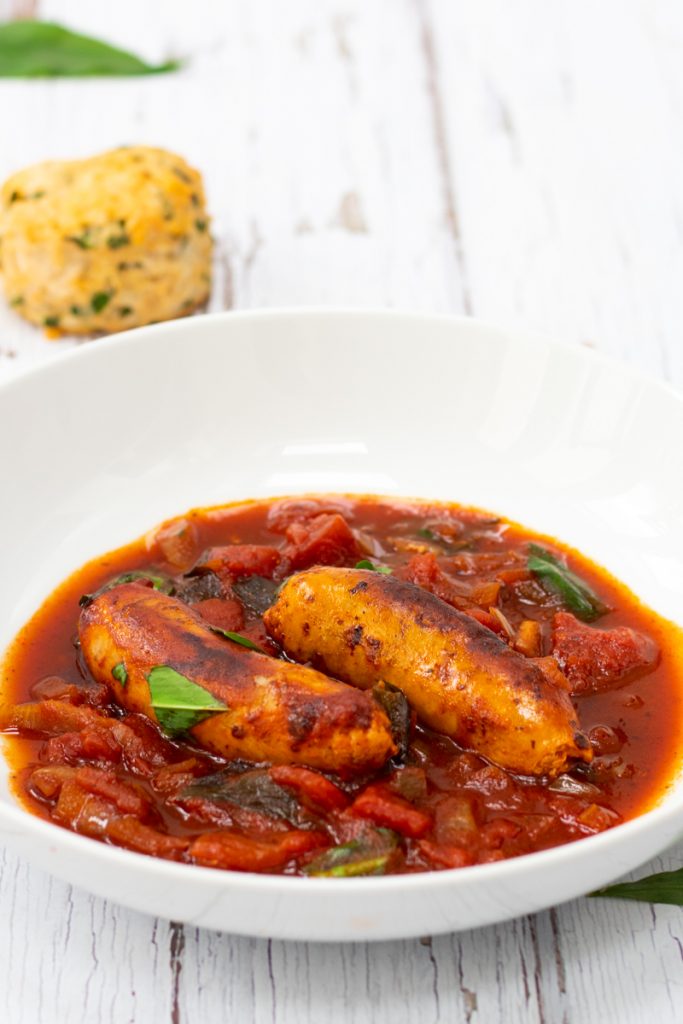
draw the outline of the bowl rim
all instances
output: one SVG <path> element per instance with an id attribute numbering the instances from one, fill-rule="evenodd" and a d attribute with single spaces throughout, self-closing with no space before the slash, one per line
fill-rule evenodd
<path id="1" fill-rule="evenodd" d="M 27 366 L 18 366 L 5 378 L 0 378 L 0 390 L 17 385 L 22 381 L 51 372 L 64 361 L 98 358 L 94 353 L 129 345 L 136 345 L 140 336 L 144 338 L 166 333 L 173 334 L 195 329 L 202 331 L 217 323 L 287 319 L 313 319 L 318 317 L 350 320 L 363 318 L 411 321 L 428 325 L 450 325 L 476 331 L 481 334 L 492 333 L 511 338 L 515 344 L 520 343 L 539 348 L 554 348 L 622 372 L 631 379 L 660 389 L 679 401 L 683 401 L 683 391 L 649 371 L 588 345 L 557 339 L 551 334 L 521 326 L 463 314 L 437 313 L 378 306 L 374 307 L 322 305 L 304 305 L 218 311 L 197 314 L 133 328 L 105 336 L 76 339 L 76 346 L 58 354 L 55 358 Z"/>
<path id="2" fill-rule="evenodd" d="M 237 885 L 246 891 L 274 892 L 290 885 L 303 893 L 330 894 L 362 892 L 376 886 L 385 894 L 396 890 L 435 889 L 492 881 L 503 882 L 525 876 L 533 866 L 552 868 L 603 853 L 659 826 L 672 825 L 683 810 L 682 762 L 654 806 L 600 834 L 586 836 L 559 846 L 492 863 L 403 874 L 345 878 L 340 888 L 340 879 L 236 871 L 170 861 L 118 847 L 73 832 L 26 810 L 10 792 L 11 803 L 0 797 L 0 838 L 17 828 L 22 835 L 44 841 L 49 847 L 58 842 L 65 852 L 88 853 L 103 867 L 134 868 L 144 876 L 152 874 L 169 882 L 188 882 L 214 891 L 224 878 L 226 886 Z M 206 330 L 215 324 L 260 321 L 329 319 L 409 321 L 416 325 L 449 325 L 482 334 L 500 335 L 515 344 L 558 349 L 586 361 L 616 370 L 630 379 L 662 391 L 683 406 L 683 394 L 666 381 L 608 354 L 587 346 L 556 339 L 541 332 L 469 316 L 387 308 L 304 305 L 213 312 L 140 327 L 101 338 L 87 339 L 50 361 L 20 368 L 0 382 L 0 391 L 24 386 L 23 382 L 51 373 L 64 362 L 103 358 L 96 354 L 163 335 Z M 3 749 L 5 737 L 0 733 L 0 753 L 7 764 Z M 0 665 L 7 652 L 1 651 Z"/>

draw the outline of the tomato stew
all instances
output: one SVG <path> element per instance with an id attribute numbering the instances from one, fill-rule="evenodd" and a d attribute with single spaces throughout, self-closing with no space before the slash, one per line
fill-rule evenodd
<path id="1" fill-rule="evenodd" d="M 680 760 L 681 682 L 675 655 L 680 631 L 643 607 L 622 585 L 578 554 L 495 516 L 462 507 L 388 499 L 324 497 L 274 500 L 192 511 L 135 543 L 89 563 L 60 586 L 17 637 L 4 663 L 4 700 L 0 716 L 17 797 L 31 812 L 75 832 L 153 856 L 225 869 L 334 876 L 414 872 L 486 863 L 546 849 L 603 831 L 657 803 L 673 776 Z M 412 709 L 402 747 L 378 772 L 345 778 L 296 763 L 229 761 L 200 747 L 195 738 L 167 727 L 170 720 L 125 710 L 115 702 L 111 688 L 88 672 L 78 640 L 79 603 L 125 574 L 125 581 L 175 595 L 232 643 L 255 646 L 273 658 L 289 660 L 266 631 L 262 617 L 284 578 L 315 565 L 354 567 L 358 564 L 415 584 L 472 619 L 526 658 L 553 659 L 568 681 L 580 725 L 594 756 L 555 778 L 514 775 L 423 724 Z"/>

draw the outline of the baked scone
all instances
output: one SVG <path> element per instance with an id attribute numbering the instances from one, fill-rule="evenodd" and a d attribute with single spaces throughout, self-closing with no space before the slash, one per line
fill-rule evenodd
<path id="1" fill-rule="evenodd" d="M 107 333 L 187 315 L 207 302 L 210 293 L 212 243 L 201 175 L 177 155 L 161 149 L 135 146 L 119 148 L 84 160 L 46 162 L 18 171 L 0 189 L 0 269 L 4 290 L 11 306 L 29 321 L 45 328 L 49 336 Z"/>

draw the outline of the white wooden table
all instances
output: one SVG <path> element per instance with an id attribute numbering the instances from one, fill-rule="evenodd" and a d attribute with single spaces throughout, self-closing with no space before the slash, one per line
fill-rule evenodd
<path id="1" fill-rule="evenodd" d="M 197 0 L 41 0 L 0 0 L 0 16 L 32 9 L 158 59 L 173 54 L 189 58 L 183 73 L 149 79 L 41 82 L 0 81 L 0 178 L 33 160 L 84 155 L 126 142 L 157 144 L 179 151 L 205 173 L 218 244 L 212 309 L 309 304 L 365 305 L 461 313 L 542 330 L 572 343 L 593 345 L 683 389 L 683 6 L 676 0 Z M 148 919 L 70 888 L 0 851 L 0 1020 L 5 1024 L 234 1022 L 238 1024 L 388 1024 L 450 1022 L 473 1024 L 635 1024 L 683 1021 L 683 909 L 584 899 L 534 917 L 470 933 L 380 945 L 320 946 L 242 939 Z M 0 304 L 0 378 L 59 357 L 73 342 L 49 343 Z M 649 871 L 683 865 L 683 848 L 648 866 Z"/>

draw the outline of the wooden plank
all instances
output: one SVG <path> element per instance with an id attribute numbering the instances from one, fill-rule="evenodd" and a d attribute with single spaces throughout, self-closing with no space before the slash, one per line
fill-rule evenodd
<path id="1" fill-rule="evenodd" d="M 683 10 L 680 5 L 618 2 L 550 4 L 529 0 L 511 5 L 501 0 L 456 4 L 427 2 L 420 5 L 433 39 L 447 127 L 446 136 L 452 167 L 452 190 L 457 191 L 471 302 L 477 315 L 505 322 L 521 322 L 567 341 L 587 341 L 677 383 L 683 382 L 683 363 L 678 337 L 683 319 L 683 253 L 680 212 L 683 201 L 683 139 L 679 130 L 681 91 L 680 61 L 674 68 L 671 40 L 683 34 Z"/>

